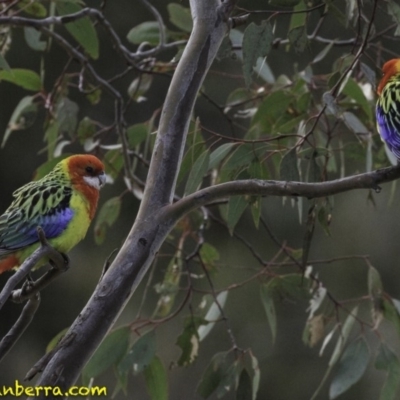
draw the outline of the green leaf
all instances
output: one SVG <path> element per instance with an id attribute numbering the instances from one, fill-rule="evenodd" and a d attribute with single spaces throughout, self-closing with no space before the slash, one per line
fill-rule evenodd
<path id="1" fill-rule="evenodd" d="M 58 125 L 58 132 L 62 134 L 68 134 L 73 139 L 76 130 L 78 118 L 78 114 L 79 110 L 78 104 L 72 101 L 66 97 L 62 97 L 57 104 L 56 111 L 56 118 Z"/>
<path id="2" fill-rule="evenodd" d="M 215 269 L 215 262 L 219 260 L 220 256 L 218 251 L 215 247 L 210 244 L 206 242 L 201 246 L 201 247 L 199 252 L 203 263 L 208 270 L 212 270 Z"/>
<path id="3" fill-rule="evenodd" d="M 23 88 L 27 90 L 36 91 L 40 91 L 42 87 L 40 76 L 36 72 L 29 70 L 25 69 L 21 69 L 15 68 L 17 69 L 5 70 L 0 71 L 0 81 L 4 80 L 10 82 Z"/>
<path id="4" fill-rule="evenodd" d="M 230 151 L 235 145 L 234 143 L 227 143 L 220 146 L 216 149 L 210 154 L 209 166 L 209 170 L 210 169 L 216 168 L 221 161 L 227 156 Z"/>
<path id="5" fill-rule="evenodd" d="M 276 312 L 274 303 L 273 294 L 274 290 L 271 290 L 271 281 L 267 284 L 261 285 L 260 289 L 260 293 L 263 306 L 266 313 L 268 324 L 269 324 L 272 336 L 272 341 L 274 344 L 276 337 L 277 327 L 277 323 Z"/>
<path id="6" fill-rule="evenodd" d="M 371 121 L 372 117 L 372 110 L 368 100 L 365 96 L 364 93 L 359 85 L 354 79 L 350 77 L 347 82 L 343 89 L 342 93 L 346 95 L 355 100 L 356 104 L 361 106 L 362 109 L 366 115 Z"/>
<path id="7" fill-rule="evenodd" d="M 180 183 L 183 179 L 192 169 L 194 163 L 206 149 L 203 138 L 201 134 L 200 124 L 200 120 L 197 118 L 195 121 L 191 121 L 187 138 L 186 142 L 188 150 L 186 152 L 183 158 L 178 176 L 177 182 Z"/>
<path id="8" fill-rule="evenodd" d="M 5 147 L 4 146 L 11 133 L 17 130 L 25 129 L 32 125 L 36 117 L 38 108 L 36 103 L 34 103 L 34 97 L 30 96 L 22 98 L 14 110 L 12 115 L 8 123 L 7 128 L 4 135 L 1 147 Z"/>
<path id="9" fill-rule="evenodd" d="M 280 168 L 280 179 L 286 181 L 300 181 L 300 176 L 298 168 L 297 157 L 297 152 L 295 147 L 289 151 L 285 154 L 281 161 Z"/>
<path id="10" fill-rule="evenodd" d="M 306 30 L 306 26 L 300 26 L 292 29 L 288 34 L 288 38 L 294 49 L 296 53 L 302 53 L 305 49 L 308 43 L 307 33 Z"/>
<path id="11" fill-rule="evenodd" d="M 222 397 L 233 385 L 238 373 L 236 365 L 228 360 L 231 356 L 229 352 L 221 352 L 214 355 L 210 363 L 204 372 L 197 388 L 197 393 L 205 399 L 209 397 L 214 391 L 218 390 L 218 394 L 217 397 Z"/>
<path id="12" fill-rule="evenodd" d="M 244 32 L 243 43 L 243 70 L 246 86 L 249 87 L 252 81 L 252 76 L 253 68 L 256 64 L 258 58 L 267 56 L 271 49 L 273 37 L 273 30 L 272 26 L 268 21 L 264 20 L 260 25 L 257 25 L 253 22 L 248 25 Z"/>
<path id="13" fill-rule="evenodd" d="M 209 160 L 210 158 L 208 150 L 205 150 L 199 157 L 195 162 L 189 174 L 184 193 L 188 195 L 196 191 L 201 184 L 204 176 L 208 169 L 209 165 Z"/>
<path id="14" fill-rule="evenodd" d="M 186 366 L 192 364 L 196 359 L 198 355 L 199 347 L 199 343 L 198 328 L 204 321 L 203 319 L 191 316 L 185 319 L 185 324 L 183 332 L 177 337 L 176 345 L 180 347 L 182 351 L 182 353 L 177 363 L 180 366 Z"/>
<path id="15" fill-rule="evenodd" d="M 222 310 L 225 305 L 228 295 L 228 291 L 223 291 L 217 296 L 216 301 L 213 302 L 204 318 L 206 324 L 198 326 L 198 337 L 200 342 L 205 339 L 206 336 L 210 333 L 214 326 L 216 321 L 220 318 L 221 315 L 220 306 Z"/>
<path id="16" fill-rule="evenodd" d="M 333 40 L 332 42 L 331 42 L 325 46 L 324 47 L 314 58 L 311 63 L 311 64 L 315 64 L 323 60 L 327 55 L 333 46 L 334 44 Z"/>
<path id="17" fill-rule="evenodd" d="M 237 359 L 233 364 L 231 364 L 227 370 L 223 375 L 221 381 L 216 389 L 217 398 L 221 398 L 225 396 L 230 390 L 237 387 L 240 374 L 241 366 Z"/>
<path id="18" fill-rule="evenodd" d="M 53 159 L 56 145 L 58 140 L 58 135 L 59 129 L 58 122 L 55 120 L 50 120 L 44 135 L 44 140 L 46 141 L 47 145 L 48 158 L 49 160 Z"/>
<path id="19" fill-rule="evenodd" d="M 96 30 L 93 23 L 89 17 L 85 17 L 69 23 L 65 24 L 65 27 L 74 38 L 83 48 L 92 59 L 97 59 L 99 55 L 99 43 Z M 56 1 L 56 7 L 58 14 L 62 16 L 75 13 L 81 10 L 82 6 L 77 3 L 71 2 L 66 2 Z"/>
<path id="20" fill-rule="evenodd" d="M 68 327 L 59 332 L 58 334 L 54 336 L 48 344 L 46 348 L 46 353 L 48 353 L 52 350 L 53 350 L 69 329 L 69 327 Z"/>
<path id="21" fill-rule="evenodd" d="M 229 35 L 228 35 L 224 37 L 218 50 L 218 52 L 216 56 L 216 60 L 220 61 L 221 60 L 232 56 L 232 43 L 229 37 Z"/>
<path id="22" fill-rule="evenodd" d="M 164 366 L 160 358 L 157 355 L 148 366 L 143 370 L 147 389 L 150 395 L 151 400 L 168 400 L 168 383 L 167 374 Z"/>
<path id="23" fill-rule="evenodd" d="M 90 379 L 96 377 L 113 365 L 118 363 L 126 353 L 129 343 L 130 329 L 127 327 L 122 327 L 110 333 L 104 340 L 93 356 L 84 368 L 82 374 L 84 384 L 87 385 Z"/>
<path id="24" fill-rule="evenodd" d="M 169 15 L 170 22 L 180 29 L 186 32 L 190 33 L 193 27 L 193 23 L 190 11 L 190 9 L 182 6 L 182 5 L 175 3 L 170 3 L 167 7 Z"/>
<path id="25" fill-rule="evenodd" d="M 396 29 L 394 33 L 395 36 L 400 36 L 400 6 L 393 1 L 389 1 L 387 4 L 388 16 L 389 14 L 392 18 L 393 22 L 397 25 Z"/>
<path id="26" fill-rule="evenodd" d="M 37 1 L 24 0 L 20 0 L 19 2 L 18 0 L 17 6 L 24 11 L 24 12 L 39 18 L 42 18 L 47 16 L 47 10 L 45 6 L 39 2 Z"/>
<path id="27" fill-rule="evenodd" d="M 252 163 L 249 166 L 247 170 L 249 174 L 250 178 L 255 179 L 264 179 L 262 180 L 268 179 L 269 174 L 265 167 L 265 166 L 260 160 L 256 159 L 254 159 Z"/>
<path id="28" fill-rule="evenodd" d="M 343 325 L 339 335 L 338 340 L 333 351 L 331 358 L 329 362 L 329 366 L 331 367 L 338 361 L 344 347 L 350 334 L 357 316 L 358 312 L 358 305 L 352 309 L 352 310 L 347 317 Z"/>
<path id="29" fill-rule="evenodd" d="M 302 274 L 298 274 L 294 273 L 275 277 L 268 283 L 268 289 L 272 290 L 276 293 L 281 297 L 288 297 L 294 299 L 310 299 L 311 295 L 309 290 L 310 288 L 310 281 Z"/>
<path id="30" fill-rule="evenodd" d="M 279 90 L 272 93 L 266 97 L 259 107 L 256 113 L 253 118 L 251 125 L 254 126 L 258 125 L 261 131 L 269 133 L 269 132 L 278 119 L 282 117 L 286 112 L 286 111 L 293 100 L 293 96 L 283 90 Z M 290 116 L 290 120 L 294 117 Z"/>
<path id="31" fill-rule="evenodd" d="M 88 86 L 87 90 L 90 92 L 86 94 L 86 96 L 87 100 L 93 105 L 95 105 L 99 103 L 101 99 L 102 91 L 100 88 L 94 88 L 96 87 L 88 83 L 87 87 Z"/>
<path id="32" fill-rule="evenodd" d="M 289 41 L 293 47 L 296 53 L 300 53 L 304 51 L 308 42 L 306 25 L 307 23 L 307 15 L 304 11 L 307 9 L 306 5 L 304 1 L 300 1 L 298 5 L 293 8 L 294 13 L 292 14 L 289 28 L 288 37 Z"/>
<path id="33" fill-rule="evenodd" d="M 379 400 L 395 400 L 400 381 L 399 379 L 400 373 L 400 363 L 396 355 L 385 343 L 381 343 L 379 347 L 378 353 L 376 358 L 375 367 L 380 370 L 385 370 L 387 374 L 385 381 L 380 394 Z"/>
<path id="34" fill-rule="evenodd" d="M 396 310 L 399 315 L 400 315 L 400 301 L 394 298 L 391 298 L 391 299 Z"/>
<path id="35" fill-rule="evenodd" d="M 262 208 L 262 197 L 260 196 L 252 196 L 250 200 L 251 211 L 254 223 L 256 228 L 258 229 L 261 216 Z"/>
<path id="36" fill-rule="evenodd" d="M 322 227 L 324 231 L 327 236 L 331 236 L 330 228 L 331 216 L 331 207 L 329 203 L 320 206 L 317 216 L 318 221 Z"/>
<path id="37" fill-rule="evenodd" d="M 345 14 L 332 2 L 328 2 L 327 5 L 328 9 L 326 12 L 333 17 L 337 19 L 338 22 L 342 25 L 347 28 L 348 26 L 349 20 L 347 19 Z"/>
<path id="38" fill-rule="evenodd" d="M 162 283 L 155 286 L 157 292 L 161 295 L 157 303 L 157 307 L 154 315 L 161 317 L 166 317 L 171 311 L 175 301 L 177 295 L 179 291 L 179 283 L 181 278 L 182 266 L 182 258 L 179 249 L 175 254 L 171 259 L 169 263 L 163 279 Z"/>
<path id="39" fill-rule="evenodd" d="M 3 70 L 11 71 L 11 69 L 8 63 L 4 57 L 4 56 L 0 51 L 0 69 L 5 69 Z"/>
<path id="40" fill-rule="evenodd" d="M 365 372 L 368 365 L 369 357 L 369 348 L 364 338 L 359 338 L 349 345 L 344 352 L 341 358 L 336 371 L 333 377 L 329 392 L 330 399 L 333 399 L 345 392 L 361 378 Z"/>
<path id="41" fill-rule="evenodd" d="M 376 75 L 375 71 L 366 64 L 362 62 L 360 64 L 361 70 L 363 74 L 372 87 L 375 87 L 376 83 Z"/>
<path id="42" fill-rule="evenodd" d="M 307 265 L 311 244 L 315 228 L 316 214 L 316 203 L 312 202 L 309 208 L 307 217 L 306 226 L 303 237 L 302 254 L 302 265 Z M 301 207 L 299 207 L 300 222 L 301 224 Z"/>
<path id="43" fill-rule="evenodd" d="M 231 196 L 228 201 L 228 209 L 226 218 L 229 231 L 232 236 L 233 231 L 240 218 L 247 207 L 248 203 L 245 196 L 238 195 L 236 196 Z"/>
<path id="44" fill-rule="evenodd" d="M 322 97 L 323 101 L 323 102 L 327 107 L 327 108 L 334 116 L 339 117 L 341 113 L 341 110 L 339 106 L 337 105 L 335 97 L 329 92 L 325 92 Z"/>
<path id="45" fill-rule="evenodd" d="M 220 179 L 223 182 L 227 180 L 231 180 L 235 178 L 239 173 L 250 165 L 254 159 L 260 159 L 263 151 L 262 147 L 255 146 L 249 143 L 240 145 L 229 155 L 224 164 L 221 170 Z"/>
<path id="46" fill-rule="evenodd" d="M 147 138 L 148 134 L 148 128 L 147 124 L 143 123 L 138 123 L 140 124 L 134 124 L 127 128 L 127 137 L 130 148 L 134 148 L 141 143 Z"/>
<path id="47" fill-rule="evenodd" d="M 117 219 L 120 213 L 121 205 L 121 201 L 120 197 L 115 197 L 106 201 L 101 208 L 96 219 L 94 231 L 96 244 L 100 244 L 104 241 L 106 233 L 107 228 L 111 227 Z"/>
<path id="48" fill-rule="evenodd" d="M 374 304 L 375 307 L 380 306 L 383 310 L 383 314 L 384 318 L 392 322 L 394 325 L 396 329 L 398 335 L 400 336 L 400 317 L 398 312 L 392 300 L 392 299 L 384 297 L 383 300 L 382 304 Z"/>
<path id="49" fill-rule="evenodd" d="M 105 155 L 103 161 L 105 165 L 105 170 L 107 171 L 107 175 L 109 175 L 112 179 L 116 179 L 122 169 L 124 162 L 123 157 L 120 150 L 109 150 Z"/>
<path id="50" fill-rule="evenodd" d="M 256 400 L 260 382 L 260 371 L 258 361 L 256 357 L 252 354 L 251 350 L 248 350 L 247 352 L 246 350 L 244 362 L 246 369 L 249 373 L 251 378 L 252 388 L 252 395 L 251 399 Z"/>
<path id="51" fill-rule="evenodd" d="M 225 112 L 227 111 L 226 110 L 236 106 L 243 105 L 249 100 L 249 93 L 248 89 L 244 88 L 243 86 L 232 91 L 229 95 L 225 103 Z M 232 146 L 235 143 L 231 143 Z"/>
<path id="52" fill-rule="evenodd" d="M 153 81 L 153 75 L 151 74 L 142 73 L 136 78 L 132 81 L 128 88 L 128 94 L 134 101 L 139 102 L 144 100 L 145 98 L 143 96 L 150 88 Z"/>
<path id="53" fill-rule="evenodd" d="M 369 131 L 367 127 L 363 124 L 357 116 L 350 112 L 346 111 L 342 113 L 342 117 L 344 122 L 349 129 L 353 131 L 356 135 L 368 135 Z"/>
<path id="54" fill-rule="evenodd" d="M 383 291 L 383 287 L 380 275 L 378 271 L 372 266 L 369 266 L 368 273 L 368 288 L 370 296 L 375 297 L 381 297 Z"/>
<path id="55" fill-rule="evenodd" d="M 146 368 L 150 365 L 155 356 L 156 346 L 156 337 L 155 332 L 156 331 L 152 330 L 141 336 L 135 343 L 134 343 L 129 351 L 125 356 L 119 363 L 117 368 L 120 374 L 128 371 L 132 369 L 135 374 L 142 372 Z"/>
<path id="56" fill-rule="evenodd" d="M 46 42 L 40 40 L 41 34 L 41 32 L 31 27 L 24 27 L 24 34 L 25 40 L 29 47 L 30 47 L 34 50 L 39 51 L 44 51 L 46 48 Z"/>
<path id="57" fill-rule="evenodd" d="M 96 126 L 94 121 L 87 117 L 84 117 L 80 122 L 77 129 L 77 136 L 81 144 L 83 144 L 86 140 L 91 138 L 95 135 L 96 131 Z"/>
<path id="58" fill-rule="evenodd" d="M 160 33 L 159 26 L 158 22 L 153 21 L 145 22 L 138 25 L 131 29 L 128 33 L 127 38 L 131 43 L 139 45 L 144 42 L 149 43 L 149 45 L 154 47 L 158 45 L 160 37 Z"/>
<path id="59" fill-rule="evenodd" d="M 251 400 L 253 399 L 252 392 L 252 384 L 250 376 L 246 369 L 243 369 L 240 375 L 239 380 L 238 388 L 237 388 L 235 400 Z"/>

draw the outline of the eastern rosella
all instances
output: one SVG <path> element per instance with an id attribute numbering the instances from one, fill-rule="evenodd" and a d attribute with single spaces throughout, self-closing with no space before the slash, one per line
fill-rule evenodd
<path id="1" fill-rule="evenodd" d="M 386 143 L 388 147 L 398 160 L 400 160 L 400 59 L 392 59 L 384 64 L 382 68 L 383 76 L 378 86 L 377 90 L 378 98 L 376 106 L 376 110 L 377 128 L 382 140 Z"/>
<path id="2" fill-rule="evenodd" d="M 39 239 L 37 233 L 38 225 L 42 228 L 50 244 L 59 252 L 66 253 L 84 238 L 96 210 L 99 196 L 99 190 L 105 183 L 104 165 L 99 159 L 91 155 L 74 155 L 59 162 L 50 173 L 41 179 L 24 185 L 13 193 L 14 199 L 9 207 L 0 218 L 0 273 L 19 267 L 26 258 L 39 247 Z M 34 266 L 39 268 L 41 264 Z"/>

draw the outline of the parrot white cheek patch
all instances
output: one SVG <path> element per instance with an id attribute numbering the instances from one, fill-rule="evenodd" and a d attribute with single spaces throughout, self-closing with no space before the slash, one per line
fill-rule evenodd
<path id="1" fill-rule="evenodd" d="M 88 185 L 93 187 L 97 189 L 98 190 L 100 190 L 100 181 L 98 177 L 84 176 L 83 178 Z"/>

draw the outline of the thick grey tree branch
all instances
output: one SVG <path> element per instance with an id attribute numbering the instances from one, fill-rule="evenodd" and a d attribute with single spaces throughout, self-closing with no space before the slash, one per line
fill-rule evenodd
<path id="1" fill-rule="evenodd" d="M 372 189 L 378 191 L 380 190 L 379 184 L 392 181 L 400 178 L 400 165 L 394 167 L 390 167 L 370 172 L 347 177 L 335 180 L 317 183 L 297 182 L 293 182 L 251 179 L 247 180 L 239 180 L 220 184 L 202 189 L 188 196 L 165 208 L 165 217 L 171 224 L 177 221 L 190 211 L 225 198 L 236 195 L 283 196 L 288 196 L 305 197 L 310 199 L 332 195 L 356 189 Z"/>
<path id="2" fill-rule="evenodd" d="M 227 31 L 227 15 L 223 16 L 220 8 L 221 2 L 217 0 L 190 0 L 194 26 L 191 36 L 173 77 L 165 102 L 160 121 L 159 128 L 147 179 L 144 195 L 137 218 L 123 246 L 87 304 L 57 347 L 37 383 L 40 386 L 58 385 L 64 392 L 76 381 L 83 367 L 110 329 L 147 270 L 172 226 L 162 220 L 162 208 L 171 203 L 174 194 L 176 179 L 182 156 L 189 122 L 198 91 L 209 68 Z"/>

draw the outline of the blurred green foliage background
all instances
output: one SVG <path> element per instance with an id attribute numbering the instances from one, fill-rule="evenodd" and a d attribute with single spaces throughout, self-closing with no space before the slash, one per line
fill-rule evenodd
<path id="1" fill-rule="evenodd" d="M 295 399 L 309 399 L 321 381 L 333 347 L 331 342 L 322 357 L 318 356 L 320 345 L 310 349 L 302 341 L 308 301 L 283 298 L 277 302 L 278 326 L 276 344 L 272 343 L 270 331 L 260 299 L 257 281 L 230 291 L 225 309 L 227 318 L 238 343 L 243 348 L 251 347 L 260 364 L 261 384 L 258 399 L 278 400 Z M 131 195 L 124 195 L 120 216 L 100 247 L 94 243 L 93 227 L 84 241 L 70 253 L 72 268 L 42 293 L 41 305 L 33 322 L 0 366 L 0 385 L 12 385 L 15 379 L 22 381 L 26 373 L 43 354 L 47 345 L 56 334 L 70 325 L 88 300 L 98 281 L 104 262 L 114 249 L 120 247 L 134 220 L 140 202 Z M 399 188 L 394 183 L 383 185 L 381 193 L 355 191 L 335 196 L 330 237 L 317 225 L 309 259 L 333 259 L 351 255 L 368 255 L 373 266 L 380 272 L 385 290 L 394 298 L 400 298 L 400 270 L 398 266 L 400 255 L 400 210 L 398 206 Z M 170 399 L 198 399 L 194 388 L 213 354 L 231 346 L 224 322 L 219 322 L 202 344 L 197 361 L 187 368 L 177 368 L 175 364 L 181 353 L 175 343 L 182 329 L 185 312 L 157 327 L 157 350 L 168 369 Z M 13 133 L 0 153 L 0 180 L 1 184 L 0 211 L 4 211 L 11 201 L 13 191 L 31 179 L 36 168 L 46 161 L 43 138 L 43 126 L 45 115 L 41 110 L 32 127 Z M 214 286 L 220 288 L 242 281 L 259 267 L 247 249 L 218 224 L 210 223 L 205 235 L 206 241 L 214 244 L 220 254 L 219 272 L 213 276 Z M 363 260 L 355 258 L 314 266 L 314 270 L 337 299 L 367 297 L 367 266 Z M 294 250 L 302 247 L 304 224 L 300 224 L 297 208 L 287 199 L 267 197 L 263 201 L 263 215 L 276 236 Z M 324 48 L 324 44 L 312 42 L 301 55 L 284 46 L 272 49 L 267 60 L 275 76 L 284 74 L 290 77 L 302 70 Z M 153 18 L 140 2 L 121 0 L 117 2 L 107 2 L 106 16 L 123 40 L 131 28 Z M 240 60 L 226 58 L 215 63 L 204 85 L 204 92 L 218 104 L 224 104 L 228 95 L 237 85 L 236 80 L 222 79 L 219 73 L 238 75 L 242 73 Z M 127 125 L 147 121 L 163 103 L 169 82 L 166 76 L 155 76 L 151 87 L 146 94 L 147 102 L 131 103 Z M 27 49 L 21 28 L 12 28 L 12 48 L 7 54 L 7 61 L 14 67 L 39 70 L 41 54 Z M 270 259 L 278 250 L 263 229 L 255 230 L 250 213 L 246 211 L 236 228 L 266 260 Z M 378 399 L 385 373 L 374 369 L 372 362 L 359 383 L 339 398 L 373 400 Z M 113 101 L 105 95 L 99 105 L 94 106 L 72 90 L 69 97 L 80 105 L 79 116 L 99 119 L 106 125 L 113 123 Z M 5 131 L 12 112 L 26 91 L 4 80 L 0 85 L 0 133 Z M 229 136 L 228 124 L 209 100 L 200 96 L 195 113 L 210 129 Z M 100 75 L 108 77 L 118 72 L 121 60 L 117 62 L 105 32 L 99 29 L 101 58 L 94 64 Z M 363 60 L 372 69 L 378 71 L 381 62 L 396 54 L 400 38 L 383 36 L 380 42 L 385 54 L 367 53 Z M 65 66 L 67 55 L 55 45 L 46 56 L 45 86 L 51 84 Z M 117 322 L 117 326 L 130 322 L 137 314 L 146 284 L 146 277 Z M 351 49 L 334 46 L 324 60 L 312 67 L 315 75 L 329 74 L 336 59 Z M 320 34 L 327 37 L 345 39 L 351 35 L 331 16 L 324 21 Z M 20 311 L 22 305 L 8 304 L 1 312 L 0 335 L 5 333 Z M 148 397 L 142 375 L 129 378 L 128 398 L 144 399 Z M 121 177 L 112 185 L 107 185 L 101 194 L 101 204 L 126 190 Z M 384 321 L 382 329 L 386 341 L 399 353 L 399 338 L 391 324 Z M 151 286 L 142 313 L 143 318 L 151 315 L 159 297 Z M 281 14 L 277 20 L 275 36 L 285 38 L 291 15 Z M 347 159 L 346 175 L 365 171 L 365 159 Z M 114 390 L 115 378 L 110 370 L 94 381 L 98 385 L 107 385 L 110 393 Z M 260 0 L 239 1 L 239 6 L 254 10 L 275 7 Z M 160 257 L 152 283 L 162 281 L 168 262 L 168 257 Z M 116 87 L 124 93 L 135 76 L 134 71 L 115 83 Z M 170 28 L 165 1 L 155 0 L 151 3 L 158 9 Z M 382 12 L 375 21 L 375 29 L 379 31 L 388 24 Z M 176 54 L 172 49 L 162 54 L 160 58 L 167 62 Z M 370 330 L 365 334 L 369 343 L 377 343 L 377 336 Z M 70 153 L 81 152 L 82 148 L 76 144 L 66 147 Z M 361 13 L 371 15 L 371 2 L 366 2 Z M 250 17 L 258 24 L 265 16 L 255 14 Z M 172 249 L 165 244 L 160 253 L 171 254 Z M 280 273 L 297 271 L 292 267 L 281 267 Z M 99 7 L 99 1 L 88 0 L 87 6 Z M 368 315 L 370 311 L 367 306 L 361 308 L 361 315 Z M 304 199 L 303 222 L 309 205 Z M 7 274 L 0 276 L 0 287 L 6 282 Z M 327 386 L 318 398 L 327 398 Z M 310 25 L 318 16 L 310 13 Z M 346 6 L 344 1 L 337 1 L 338 8 Z M 329 180 L 338 177 L 339 173 L 331 173 Z M 233 399 L 235 394 L 230 393 L 224 398 Z M 127 398 L 120 392 L 116 399 Z M 374 147 L 374 155 L 380 150 Z"/>

